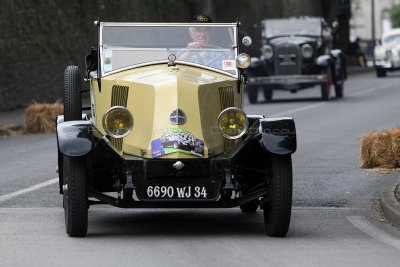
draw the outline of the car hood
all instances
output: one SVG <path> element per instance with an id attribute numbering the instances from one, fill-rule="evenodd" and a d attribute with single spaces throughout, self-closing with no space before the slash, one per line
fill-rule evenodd
<path id="1" fill-rule="evenodd" d="M 280 37 L 270 40 L 270 44 L 276 46 L 282 45 L 284 44 L 293 43 L 297 45 L 301 45 L 306 43 L 315 42 L 315 40 L 314 38 L 299 36 L 294 36 L 292 37 Z"/>
<path id="2" fill-rule="evenodd" d="M 101 81 L 101 91 L 93 87 L 96 108 L 96 126 L 100 131 L 104 132 L 101 126 L 101 119 L 104 114 L 112 105 L 112 99 L 121 97 L 121 93 L 115 93 L 115 87 L 127 87 L 126 100 L 126 108 L 131 112 L 134 122 L 133 130 L 129 135 L 123 138 L 123 143 L 117 151 L 121 153 L 142 156 L 149 158 L 161 157 L 176 158 L 199 157 L 192 155 L 186 151 L 177 151 L 166 154 L 158 153 L 161 145 L 167 135 L 176 134 L 178 138 L 188 138 L 204 144 L 204 150 L 203 157 L 208 157 L 208 152 L 212 150 L 215 154 L 224 152 L 224 140 L 217 128 L 217 118 L 222 110 L 231 106 L 242 107 L 242 95 L 237 89 L 238 83 L 236 78 L 208 70 L 186 65 L 178 65 L 174 67 L 168 67 L 166 63 L 129 70 L 104 77 Z M 171 123 L 170 117 L 172 113 L 178 109 L 184 113 L 186 121 L 180 125 Z"/>
<path id="3" fill-rule="evenodd" d="M 387 50 L 394 49 L 400 49 L 400 44 L 398 43 L 391 43 L 387 44 L 382 44 L 382 47 Z"/>

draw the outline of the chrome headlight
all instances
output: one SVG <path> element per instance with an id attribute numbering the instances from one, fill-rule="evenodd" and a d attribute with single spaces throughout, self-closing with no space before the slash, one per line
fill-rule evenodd
<path id="1" fill-rule="evenodd" d="M 244 69 L 248 67 L 249 67 L 250 63 L 251 63 L 251 59 L 249 55 L 245 53 L 242 53 L 238 55 L 236 59 L 236 63 L 237 67 L 242 68 L 240 69 Z"/>
<path id="2" fill-rule="evenodd" d="M 304 44 L 301 49 L 303 58 L 310 58 L 313 54 L 313 47 L 309 44 Z"/>
<path id="3" fill-rule="evenodd" d="M 222 111 L 219 116 L 217 121 L 218 127 L 221 133 L 225 138 L 230 139 L 236 139 L 244 135 L 248 128 L 248 119 L 245 113 L 240 109 L 234 107 L 230 107 Z"/>
<path id="4" fill-rule="evenodd" d="M 124 107 L 120 106 L 115 106 L 111 108 L 104 114 L 102 122 L 103 123 L 103 127 L 107 134 L 114 138 L 122 138 L 128 135 L 132 131 L 133 125 L 133 118 L 129 110 Z"/>
<path id="5" fill-rule="evenodd" d="M 273 55 L 273 48 L 269 45 L 264 45 L 262 48 L 262 52 L 266 59 L 271 59 Z"/>

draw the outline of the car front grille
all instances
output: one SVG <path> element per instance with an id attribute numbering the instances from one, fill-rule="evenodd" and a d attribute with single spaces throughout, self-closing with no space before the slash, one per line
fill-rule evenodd
<path id="1" fill-rule="evenodd" d="M 111 107 L 115 106 L 119 106 L 126 107 L 127 105 L 127 101 L 128 97 L 129 87 L 127 86 L 114 85 L 112 88 L 111 103 Z M 124 138 L 112 138 L 110 142 L 111 146 L 115 148 L 118 151 L 122 151 L 123 139 Z"/>
<path id="2" fill-rule="evenodd" d="M 275 75 L 295 75 L 301 73 L 301 60 L 298 46 L 294 44 L 286 44 L 275 47 L 275 51 L 274 63 L 275 71 Z"/>
<path id="3" fill-rule="evenodd" d="M 234 90 L 232 86 L 229 86 L 225 87 L 220 87 L 219 90 L 220 97 L 221 111 L 225 109 L 230 107 L 234 107 Z M 234 140 L 232 140 L 224 138 L 224 150 L 226 151 L 230 150 L 233 146 L 234 144 Z"/>
<path id="4" fill-rule="evenodd" d="M 129 87 L 127 86 L 114 85 L 112 88 L 111 105 L 112 106 L 121 106 L 126 107 L 127 105 L 127 101 L 128 97 Z"/>
<path id="5" fill-rule="evenodd" d="M 122 149 L 123 138 L 111 138 L 110 144 L 118 151 L 121 151 Z"/>
<path id="6" fill-rule="evenodd" d="M 234 105 L 234 91 L 232 86 L 229 86 L 225 87 L 220 87 L 219 90 L 220 97 L 221 111 L 229 107 L 233 107 Z"/>

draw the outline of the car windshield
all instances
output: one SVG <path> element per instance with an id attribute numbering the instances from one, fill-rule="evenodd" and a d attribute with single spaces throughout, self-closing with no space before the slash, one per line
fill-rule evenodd
<path id="1" fill-rule="evenodd" d="M 400 44 L 400 34 L 392 34 L 394 35 L 390 35 L 384 38 L 383 43 L 384 46 L 394 46 L 392 45 Z"/>
<path id="2" fill-rule="evenodd" d="M 176 57 L 176 62 L 187 62 L 196 64 L 219 70 L 230 74 L 237 75 L 237 70 L 235 61 L 237 53 L 236 44 L 236 24 L 205 24 L 201 23 L 191 24 L 166 24 L 144 23 L 101 23 L 100 28 L 100 45 L 102 74 L 106 75 L 122 69 L 130 68 L 138 65 L 151 64 L 156 62 L 168 60 L 169 55 L 174 54 Z"/>
<path id="3" fill-rule="evenodd" d="M 321 19 L 317 18 L 308 18 L 306 19 L 280 19 L 264 20 L 262 21 L 263 31 L 262 33 L 264 38 L 271 38 L 281 36 L 302 35 L 321 36 Z"/>

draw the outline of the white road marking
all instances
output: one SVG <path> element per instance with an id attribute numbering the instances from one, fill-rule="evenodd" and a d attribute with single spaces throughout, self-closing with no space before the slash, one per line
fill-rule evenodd
<path id="1" fill-rule="evenodd" d="M 379 86 L 381 87 L 376 87 L 365 89 L 356 93 L 349 95 L 353 97 L 356 96 L 363 95 L 363 94 L 377 90 L 380 90 L 385 89 L 390 87 L 394 87 L 396 85 L 390 84 L 389 85 Z"/>
<path id="2" fill-rule="evenodd" d="M 0 197 L 0 203 L 8 200 L 21 195 L 34 191 L 47 186 L 57 183 L 59 179 L 58 178 L 54 178 L 52 179 L 42 183 L 37 184 L 32 186 L 15 192 L 1 196 Z"/>
<path id="3" fill-rule="evenodd" d="M 357 228 L 362 231 L 366 234 L 375 239 L 388 245 L 400 250 L 400 239 L 395 238 L 383 231 L 379 229 L 366 220 L 365 217 L 361 216 L 347 216 L 347 219 Z"/>
<path id="4" fill-rule="evenodd" d="M 320 106 L 321 106 L 327 103 L 328 102 L 320 102 L 322 103 L 318 103 L 305 106 L 298 108 L 293 109 L 282 112 L 277 113 L 269 115 L 271 117 L 277 117 L 289 115 L 294 113 L 310 109 Z"/>
<path id="5" fill-rule="evenodd" d="M 297 108 L 281 112 L 269 115 L 268 117 L 279 117 L 289 115 L 306 110 L 318 107 L 326 104 L 330 102 L 329 101 L 325 101 L 319 103 L 307 105 L 302 107 Z M 388 85 L 380 86 L 376 87 L 368 88 L 353 94 L 349 94 L 350 97 L 358 96 L 361 95 L 378 90 L 380 90 L 385 89 L 390 87 L 394 87 L 393 83 Z"/>

